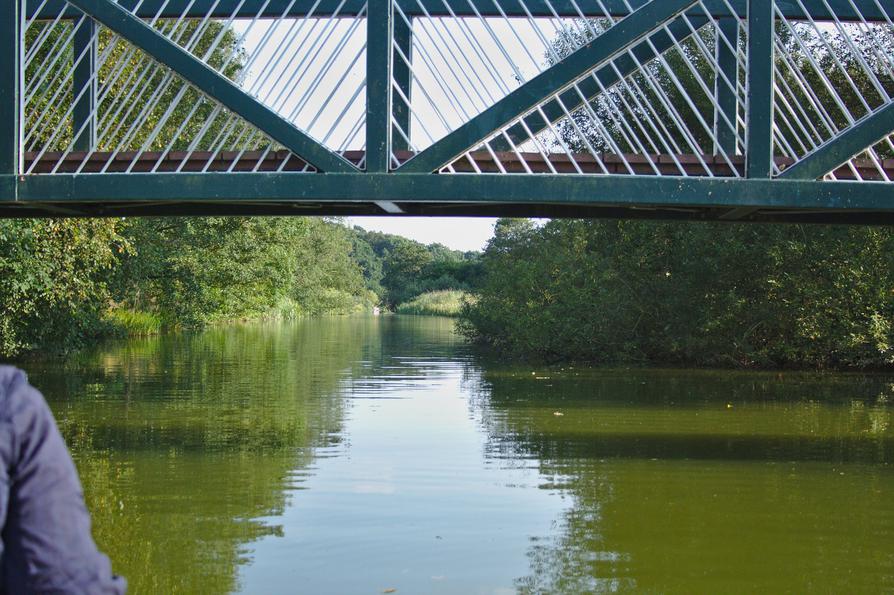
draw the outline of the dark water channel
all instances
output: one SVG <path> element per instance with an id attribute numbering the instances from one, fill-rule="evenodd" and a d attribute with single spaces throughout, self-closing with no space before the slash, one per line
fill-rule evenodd
<path id="1" fill-rule="evenodd" d="M 338 318 L 228 328 L 110 344 L 63 367 L 57 363 L 28 366 L 32 382 L 47 394 L 81 472 L 99 543 L 136 593 L 373 594 L 396 588 L 396 593 L 569 593 L 894 592 L 894 378 L 878 376 L 510 367 L 476 360 L 454 334 L 447 318 L 396 317 Z"/>

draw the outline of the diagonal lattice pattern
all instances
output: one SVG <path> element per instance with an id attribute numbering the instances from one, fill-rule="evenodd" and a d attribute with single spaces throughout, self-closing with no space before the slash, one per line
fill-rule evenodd
<path id="1" fill-rule="evenodd" d="M 755 60 L 748 55 L 752 37 L 745 9 L 757 0 L 526 0 L 522 2 L 443 0 L 116 0 L 28 0 L 22 26 L 24 75 L 22 133 L 26 173 L 353 171 L 366 167 L 366 135 L 376 118 L 387 118 L 388 140 L 378 126 L 375 170 L 402 173 L 497 173 L 713 177 L 746 178 L 750 135 L 763 126 L 750 107 L 749 85 Z M 804 179 L 890 181 L 894 149 L 889 124 L 894 116 L 894 28 L 891 8 L 875 0 L 851 0 L 831 6 L 827 0 L 780 0 L 764 5 L 773 11 L 770 32 L 772 110 L 765 111 L 772 148 L 770 175 Z M 370 118 L 368 79 L 390 82 L 388 103 Z M 383 57 L 367 55 L 371 30 L 388 31 L 387 43 L 375 38 Z M 205 69 L 233 88 L 222 95 L 212 92 Z M 387 61 L 387 77 L 372 78 L 381 62 Z M 114 24 L 130 18 L 130 35 Z"/>
<path id="2" fill-rule="evenodd" d="M 443 168 L 444 172 L 550 173 L 741 176 L 741 160 L 736 155 L 744 144 L 745 54 L 738 41 L 741 24 L 731 6 L 712 15 L 702 3 L 693 3 L 691 8 L 644 32 L 643 37 L 615 52 L 508 123 Z M 429 71 L 442 73 L 432 79 L 443 95 L 462 87 L 466 100 L 455 95 L 438 103 L 424 86 L 413 97 L 421 97 L 412 113 L 411 126 L 422 131 L 422 146 L 410 145 L 416 151 L 437 142 L 426 129 L 420 112 L 436 112 L 429 122 L 440 122 L 441 131 L 449 132 L 526 83 L 520 67 L 524 66 L 536 76 L 610 32 L 620 20 L 605 16 L 595 18 L 526 20 L 525 27 L 542 52 L 539 64 L 529 52 L 516 54 L 530 57 L 526 64 L 517 64 L 513 74 L 496 83 L 468 80 L 472 69 L 455 61 L 452 69 L 443 64 L 428 64 Z M 499 60 L 484 48 L 475 54 L 481 63 L 474 73 L 497 73 Z M 413 56 L 424 54 L 423 43 L 431 38 L 425 36 Z M 449 81 L 447 75 L 459 76 L 468 79 Z M 429 56 L 438 52 L 436 43 L 428 52 Z M 485 97 L 480 89 L 495 89 Z M 462 105 L 475 107 L 462 112 Z"/>
<path id="3" fill-rule="evenodd" d="M 833 18 L 817 21 L 804 3 L 798 0 L 799 14 L 785 16 L 777 5 L 775 12 L 778 24 L 775 39 L 774 152 L 796 162 L 805 158 L 857 126 L 867 118 L 891 107 L 894 100 L 894 25 L 883 10 L 884 19 L 871 19 L 858 10 L 845 21 L 832 13 Z M 866 142 L 874 144 L 856 151 L 861 154 L 829 174 L 829 178 L 880 180 L 889 180 L 884 162 L 894 156 L 894 149 L 890 137 L 882 138 L 885 130 L 878 130 L 878 137 Z"/>
<path id="4" fill-rule="evenodd" d="M 210 166 L 199 171 L 220 170 L 220 155 L 226 152 L 238 155 L 232 167 L 246 171 L 266 170 L 274 166 L 269 157 L 283 147 L 221 104 L 201 93 L 170 68 L 149 58 L 144 51 L 73 9 L 50 20 L 33 17 L 25 21 L 24 147 L 31 157 L 27 171 L 121 171 L 123 155 L 157 152 L 169 171 L 172 153 L 208 153 Z M 172 14 L 164 2 L 149 19 L 144 11 L 139 14 L 154 31 L 233 83 L 278 116 L 334 151 L 363 150 L 365 31 L 363 25 L 364 4 L 353 19 L 334 18 L 324 19 L 286 9 L 279 16 L 270 12 L 236 20 L 237 5 L 229 16 L 211 12 L 217 3 L 208 8 L 208 15 L 187 14 L 193 3 L 184 6 L 182 14 Z M 84 158 L 80 167 L 73 164 L 86 151 L 107 153 L 109 166 L 97 168 L 97 160 Z M 247 165 L 242 153 L 262 154 L 256 166 Z M 134 158 L 133 165 L 139 171 L 147 171 L 145 158 L 138 167 Z M 141 1 L 129 8 L 139 12 Z M 295 170 L 293 158 L 286 169 Z"/>

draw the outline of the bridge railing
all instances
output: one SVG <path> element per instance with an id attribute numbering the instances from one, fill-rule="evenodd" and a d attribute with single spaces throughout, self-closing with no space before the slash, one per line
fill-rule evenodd
<path id="1" fill-rule="evenodd" d="M 583 178 L 648 177 L 891 183 L 894 171 L 894 4 L 881 0 L 9 0 L 0 16 L 0 35 L 8 51 L 0 60 L 1 171 L 8 176 L 0 185 L 17 196 L 30 177 L 138 174 L 193 175 L 227 173 L 293 176 L 299 174 L 412 174 L 573 175 Z"/>

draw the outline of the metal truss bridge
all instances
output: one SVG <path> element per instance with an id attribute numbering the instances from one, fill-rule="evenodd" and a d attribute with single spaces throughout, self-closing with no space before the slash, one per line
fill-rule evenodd
<path id="1" fill-rule="evenodd" d="M 363 214 L 652 217 L 715 220 L 894 223 L 894 2 L 890 0 L 0 0 L 0 217 L 243 214 L 358 215 Z"/>

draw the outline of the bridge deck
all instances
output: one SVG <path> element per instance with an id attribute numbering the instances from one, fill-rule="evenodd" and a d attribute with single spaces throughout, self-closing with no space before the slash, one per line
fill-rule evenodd
<path id="1" fill-rule="evenodd" d="M 20 178 L 21 202 L 0 202 L 0 217 L 43 216 L 239 215 L 400 215 L 648 218 L 770 222 L 894 223 L 891 209 L 873 207 L 869 200 L 867 208 L 854 208 L 853 195 L 881 190 L 883 197 L 889 195 L 890 183 L 866 184 L 866 180 L 894 179 L 894 158 L 875 163 L 858 158 L 832 172 L 838 182 L 809 182 L 825 192 L 811 208 L 790 200 L 770 200 L 780 182 L 767 181 L 765 190 L 753 188 L 757 181 L 743 179 L 745 160 L 741 155 L 731 159 L 736 175 L 723 156 L 601 154 L 598 161 L 588 153 L 548 154 L 525 152 L 473 152 L 451 164 L 452 174 L 320 174 L 289 151 L 173 152 L 121 152 L 62 152 L 25 153 L 25 167 L 34 173 Z M 341 153 L 352 165 L 362 166 L 366 157 L 362 150 Z M 790 158 L 778 157 L 774 160 L 782 172 L 793 163 Z M 402 164 L 415 154 L 403 150 L 395 154 Z M 676 175 L 679 163 L 683 165 L 688 176 Z"/>

